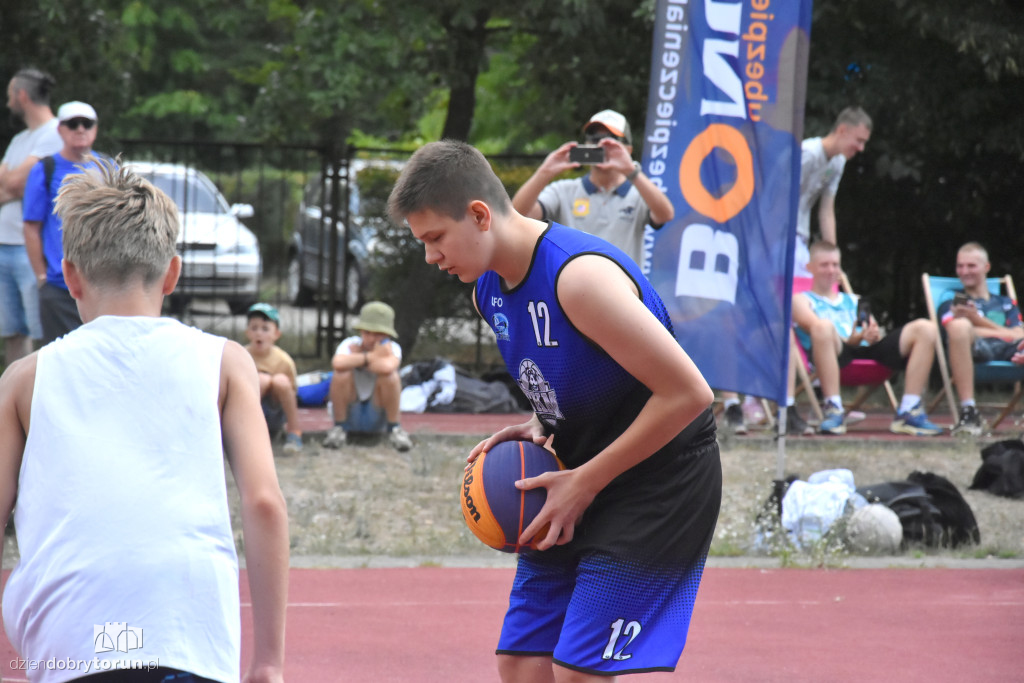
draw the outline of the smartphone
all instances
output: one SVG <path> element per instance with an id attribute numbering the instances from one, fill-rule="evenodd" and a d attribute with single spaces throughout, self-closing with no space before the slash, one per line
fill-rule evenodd
<path id="1" fill-rule="evenodd" d="M 869 302 L 864 299 L 859 299 L 857 309 L 857 326 L 864 326 L 869 325 L 871 313 Z"/>
<path id="2" fill-rule="evenodd" d="M 573 163 L 584 164 L 597 164 L 604 163 L 605 159 L 605 151 L 603 147 L 599 145 L 578 145 L 569 150 L 569 161 Z"/>
<path id="3" fill-rule="evenodd" d="M 966 293 L 962 292 L 955 292 L 953 299 L 953 305 L 969 305 L 970 301 L 970 297 Z"/>

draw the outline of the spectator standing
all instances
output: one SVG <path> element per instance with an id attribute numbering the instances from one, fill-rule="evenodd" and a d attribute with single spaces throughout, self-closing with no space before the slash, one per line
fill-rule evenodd
<path id="1" fill-rule="evenodd" d="M 87 160 L 98 133 L 98 117 L 92 105 L 78 101 L 72 101 L 61 106 L 57 114 L 59 134 L 64 144 L 60 152 L 44 158 L 34 165 L 26 181 L 23 205 L 25 248 L 39 288 L 39 315 L 42 327 L 42 343 L 46 344 L 81 325 L 81 318 L 75 301 L 70 294 L 62 272 L 63 245 L 62 241 L 63 231 L 61 217 L 53 212 L 59 188 L 65 177 L 95 166 L 95 161 Z"/>
<path id="2" fill-rule="evenodd" d="M 969 299 L 963 304 L 949 300 L 940 305 L 937 313 L 946 335 L 951 372 L 961 404 L 958 421 L 952 431 L 977 436 L 983 432 L 982 420 L 976 406 L 974 391 L 974 363 L 996 360 L 1013 360 L 1024 334 L 1021 315 L 1016 303 L 1007 296 L 990 294 L 986 280 L 991 267 L 986 249 L 977 242 L 968 242 L 961 246 L 956 256 L 956 273 L 962 285 L 962 291 Z"/>
<path id="3" fill-rule="evenodd" d="M 50 97 L 55 81 L 50 75 L 36 69 L 26 68 L 18 71 L 7 86 L 7 105 L 12 114 L 23 121 L 27 127 L 11 140 L 0 164 L 0 334 L 4 339 L 5 361 L 8 365 L 32 351 L 32 340 L 41 339 L 42 332 L 40 320 L 37 282 L 26 252 L 23 226 L 22 197 L 30 170 L 40 159 L 58 152 L 64 146 L 58 131 L 58 122 L 50 107 Z"/>
<path id="4" fill-rule="evenodd" d="M 830 132 L 824 137 L 805 139 L 802 144 L 800 190 L 799 196 L 796 247 L 794 262 L 794 277 L 812 277 L 807 268 L 811 238 L 811 212 L 817 204 L 818 224 L 822 241 L 838 245 L 835 211 L 835 199 L 846 163 L 864 149 L 872 133 L 872 121 L 865 111 L 859 107 L 848 107 L 840 112 Z"/>
<path id="5" fill-rule="evenodd" d="M 520 214 L 536 219 L 555 222 L 593 234 L 620 248 L 639 265 L 644 266 L 644 230 L 649 223 L 656 230 L 673 219 L 675 210 L 666 195 L 642 172 L 641 165 L 632 159 L 632 138 L 629 124 L 622 114 L 609 109 L 596 113 L 583 127 L 585 144 L 598 145 L 604 150 L 605 162 L 592 165 L 588 173 L 579 178 L 554 181 L 555 177 L 568 170 L 579 168 L 580 164 L 570 161 L 570 151 L 579 145 L 574 141 L 567 142 L 548 155 L 532 176 L 518 190 L 512 200 L 513 206 Z"/>

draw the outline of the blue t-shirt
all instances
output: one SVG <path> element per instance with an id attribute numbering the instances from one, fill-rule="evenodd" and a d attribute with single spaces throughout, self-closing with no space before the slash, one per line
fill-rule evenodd
<path id="1" fill-rule="evenodd" d="M 490 270 L 478 279 L 475 290 L 478 309 L 497 337 L 497 345 L 513 378 L 518 382 L 544 426 L 555 435 L 554 448 L 567 467 L 577 467 L 597 454 L 629 427 L 650 397 L 650 390 L 571 324 L 556 298 L 556 282 L 563 266 L 578 255 L 603 254 L 621 267 L 635 283 L 646 306 L 669 331 L 674 333 L 671 320 L 661 299 L 635 263 L 624 252 L 595 236 L 554 223 L 539 238 L 527 276 L 514 289 L 507 289 L 497 274 Z M 680 425 L 680 435 L 633 470 L 643 470 L 665 456 L 715 437 L 714 419 L 708 410 L 689 425 Z"/>
<path id="2" fill-rule="evenodd" d="M 62 238 L 63 234 L 61 218 L 54 212 L 54 203 L 61 184 L 67 175 L 81 172 L 80 166 L 86 168 L 96 168 L 94 161 L 87 164 L 69 161 L 59 154 L 53 155 L 55 165 L 49 188 L 45 188 L 45 177 L 44 162 L 40 161 L 31 169 L 26 182 L 23 199 L 23 220 L 42 223 L 41 233 L 43 254 L 47 264 L 47 282 L 67 289 L 61 267 L 63 252 Z"/>
<path id="3" fill-rule="evenodd" d="M 844 341 L 850 337 L 854 330 L 856 323 L 858 302 L 855 298 L 844 292 L 839 292 L 834 301 L 810 291 L 801 292 L 808 300 L 811 308 L 818 318 L 825 319 L 831 321 Z M 799 342 L 808 353 L 811 349 L 811 340 L 809 334 L 797 325 L 796 331 Z M 866 341 L 861 343 L 866 346 Z"/>

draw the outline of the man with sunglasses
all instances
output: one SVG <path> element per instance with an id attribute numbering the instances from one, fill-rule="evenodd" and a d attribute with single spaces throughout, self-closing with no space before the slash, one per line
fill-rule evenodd
<path id="1" fill-rule="evenodd" d="M 658 229 L 674 217 L 674 208 L 664 193 L 643 174 L 640 164 L 632 159 L 632 139 L 629 124 L 622 114 L 609 109 L 596 114 L 582 127 L 586 145 L 595 145 L 603 149 L 603 161 L 590 166 L 590 171 L 582 177 L 551 182 L 564 171 L 580 168 L 581 164 L 571 160 L 571 150 L 579 145 L 574 141 L 567 142 L 551 153 L 513 197 L 513 206 L 518 212 L 531 218 L 556 222 L 598 236 L 621 249 L 645 270 L 644 235 L 646 224 Z"/>
<path id="2" fill-rule="evenodd" d="M 26 252 L 23 228 L 22 198 L 28 173 L 39 160 L 60 150 L 63 144 L 58 131 L 58 122 L 50 107 L 50 96 L 56 81 L 50 75 L 36 69 L 25 68 L 18 71 L 7 86 L 7 105 L 12 115 L 25 123 L 26 128 L 12 138 L 0 163 L 0 334 L 4 339 L 5 363 L 9 365 L 32 351 L 32 340 L 40 338 L 42 334 L 36 281 Z"/>
<path id="3" fill-rule="evenodd" d="M 82 172 L 84 168 L 96 167 L 95 162 L 86 161 L 98 133 L 98 117 L 93 107 L 84 102 L 73 101 L 63 104 L 58 111 L 58 131 L 64 145 L 59 153 L 39 161 L 32 169 L 26 182 L 23 206 L 25 245 L 38 288 L 40 318 L 42 329 L 42 343 L 47 344 L 81 325 L 78 308 L 65 283 L 61 264 L 63 257 L 63 230 L 60 216 L 54 213 L 55 200 L 65 176 Z"/>

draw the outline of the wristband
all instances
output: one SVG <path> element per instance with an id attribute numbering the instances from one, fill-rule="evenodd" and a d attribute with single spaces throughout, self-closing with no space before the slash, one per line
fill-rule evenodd
<path id="1" fill-rule="evenodd" d="M 630 173 L 625 176 L 627 181 L 633 182 L 641 170 L 641 166 L 639 162 L 633 161 L 633 169 Z"/>

